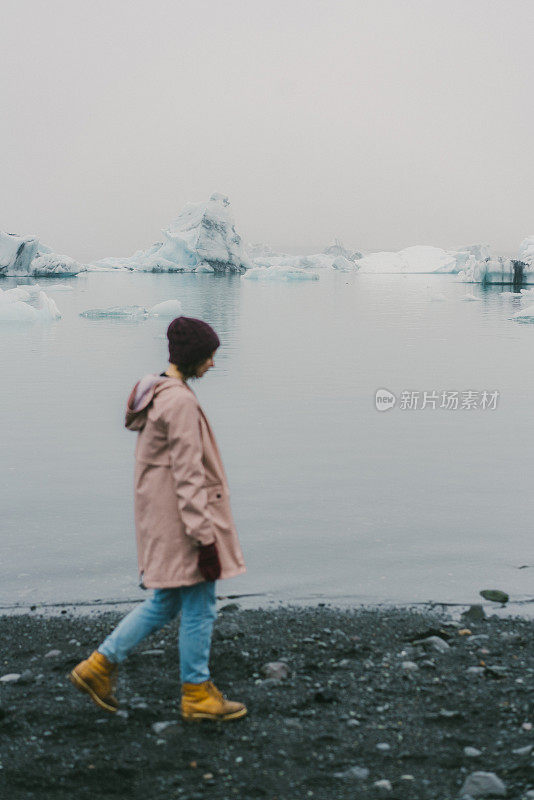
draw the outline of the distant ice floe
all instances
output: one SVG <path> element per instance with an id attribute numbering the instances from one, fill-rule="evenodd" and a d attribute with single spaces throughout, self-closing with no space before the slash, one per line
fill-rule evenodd
<path id="1" fill-rule="evenodd" d="M 512 315 L 512 319 L 525 322 L 534 322 L 534 305 L 531 305 L 517 312 Z"/>
<path id="2" fill-rule="evenodd" d="M 458 280 L 468 283 L 495 284 L 505 285 L 514 283 L 515 277 L 520 283 L 534 284 L 534 235 L 526 238 L 521 242 L 517 259 L 491 255 L 487 247 L 478 252 L 473 249 L 463 266 L 458 275 Z"/>
<path id="3" fill-rule="evenodd" d="M 182 305 L 180 301 L 171 299 L 157 304 L 151 307 L 135 306 L 116 306 L 107 308 L 91 309 L 81 312 L 79 316 L 89 319 L 111 319 L 134 320 L 145 319 L 149 317 L 159 317 L 172 319 L 181 315 L 182 309 Z"/>
<path id="4" fill-rule="evenodd" d="M 519 260 L 525 262 L 530 270 L 534 270 L 534 236 L 527 236 L 521 243 L 519 249 Z"/>
<path id="5" fill-rule="evenodd" d="M 328 255 L 335 256 L 340 256 L 349 261 L 353 262 L 363 257 L 363 254 L 359 251 L 351 250 L 345 247 L 341 240 L 335 237 L 332 242 L 325 248 L 323 252 Z"/>
<path id="6" fill-rule="evenodd" d="M 480 298 L 471 293 L 468 293 L 462 297 L 461 300 L 471 302 L 476 301 L 480 301 Z"/>
<path id="7" fill-rule="evenodd" d="M 253 267 L 241 276 L 244 279 L 260 281 L 284 281 L 307 280 L 319 280 L 319 275 L 315 272 L 306 269 L 282 265 L 272 265 L 274 266 Z"/>
<path id="8" fill-rule="evenodd" d="M 37 284 L 27 286 L 19 286 L 4 291 L 0 290 L 0 322 L 11 322 L 24 323 L 47 322 L 60 319 L 61 315 L 55 301 L 43 292 Z"/>
<path id="9" fill-rule="evenodd" d="M 33 236 L 20 236 L 16 234 L 0 232 L 0 275 L 8 277 L 41 277 L 74 276 L 85 271 L 85 267 L 70 257 L 53 253 L 50 248 L 40 243 L 38 238 Z"/>
<path id="10" fill-rule="evenodd" d="M 360 274 L 401 273 L 454 273 L 458 271 L 456 253 L 447 251 L 440 248 L 429 246 L 412 246 L 396 252 L 375 252 L 362 257 L 357 262 Z"/>
<path id="11" fill-rule="evenodd" d="M 233 216 L 229 208 L 230 203 L 227 197 L 215 192 L 207 201 L 186 204 L 183 210 L 171 224 L 162 231 L 164 239 L 145 250 L 140 250 L 126 258 L 104 258 L 89 266 L 89 271 L 100 268 L 124 268 L 147 272 L 192 272 L 197 271 L 223 273 L 232 272 L 241 273 L 250 265 L 240 237 L 236 231 Z"/>
<path id="12" fill-rule="evenodd" d="M 69 256 L 52 253 L 45 253 L 37 256 L 31 263 L 31 274 L 35 277 L 70 277 L 75 276 L 82 272 L 87 271 L 85 267 Z"/>

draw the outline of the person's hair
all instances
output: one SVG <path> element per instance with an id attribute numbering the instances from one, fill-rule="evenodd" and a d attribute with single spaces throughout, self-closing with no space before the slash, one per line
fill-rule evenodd
<path id="1" fill-rule="evenodd" d="M 196 372 L 198 368 L 206 359 L 204 358 L 190 364 L 179 366 L 177 365 L 184 379 L 196 379 L 197 377 Z"/>
<path id="2" fill-rule="evenodd" d="M 182 366 L 176 365 L 179 370 L 184 378 L 185 379 L 196 379 L 197 377 L 196 372 L 200 365 L 213 355 L 213 353 L 209 356 L 205 357 L 189 364 L 183 365 Z"/>

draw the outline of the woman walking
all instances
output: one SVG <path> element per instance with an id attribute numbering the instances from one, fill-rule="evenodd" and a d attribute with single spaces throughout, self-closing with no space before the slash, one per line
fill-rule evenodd
<path id="1" fill-rule="evenodd" d="M 130 612 L 90 656 L 75 667 L 69 677 L 76 687 L 89 695 L 98 706 L 112 713 L 117 711 L 118 703 L 114 695 L 118 666 L 140 641 L 172 620 L 181 612 L 179 639 L 180 671 L 182 685 L 181 710 L 184 719 L 230 720 L 244 716 L 248 712 L 244 704 L 226 700 L 210 679 L 209 662 L 212 630 L 216 615 L 215 581 L 245 573 L 243 557 L 231 511 L 228 483 L 214 435 L 195 394 L 187 384 L 189 378 L 199 378 L 214 365 L 213 358 L 221 342 L 212 327 L 199 319 L 180 316 L 170 324 L 167 333 L 169 344 L 169 366 L 163 374 L 145 376 L 134 387 L 128 399 L 125 424 L 128 429 L 138 432 L 135 469 L 135 517 L 139 571 L 142 588 L 153 589 L 152 596 Z"/>

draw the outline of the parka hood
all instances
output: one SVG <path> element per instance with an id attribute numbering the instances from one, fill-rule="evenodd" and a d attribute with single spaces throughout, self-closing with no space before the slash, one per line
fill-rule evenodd
<path id="1" fill-rule="evenodd" d="M 148 374 L 139 380 L 133 388 L 128 399 L 125 417 L 125 427 L 133 431 L 139 431 L 143 429 L 146 423 L 148 409 L 156 394 L 163 389 L 173 386 L 177 383 L 177 379 L 172 377 L 153 374 Z"/>

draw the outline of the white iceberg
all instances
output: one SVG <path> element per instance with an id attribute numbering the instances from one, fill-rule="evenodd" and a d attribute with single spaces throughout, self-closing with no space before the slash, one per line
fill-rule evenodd
<path id="1" fill-rule="evenodd" d="M 117 306 L 106 308 L 89 309 L 85 311 L 81 312 L 79 316 L 89 319 L 125 319 L 129 320 L 133 319 L 146 318 L 149 313 L 149 309 L 145 307 L 133 305 L 135 306 Z"/>
<path id="2" fill-rule="evenodd" d="M 350 261 L 355 261 L 362 258 L 364 256 L 361 252 L 348 249 L 344 245 L 338 238 L 334 238 L 332 242 L 325 248 L 323 252 L 328 255 L 337 256 L 341 256 Z"/>
<path id="3" fill-rule="evenodd" d="M 466 283 L 497 284 L 514 284 L 515 265 L 519 262 L 515 262 L 511 259 L 500 256 L 480 261 L 473 255 L 470 255 L 462 270 L 458 274 L 457 280 Z"/>
<path id="4" fill-rule="evenodd" d="M 519 250 L 519 260 L 524 261 L 530 269 L 534 269 L 534 236 L 527 237 L 521 242 Z"/>
<path id="5" fill-rule="evenodd" d="M 62 318 L 59 310 L 53 299 L 49 298 L 39 287 L 31 286 L 20 286 L 4 291 L 0 290 L 0 322 L 20 322 L 25 323 L 48 322 Z"/>
<path id="6" fill-rule="evenodd" d="M 149 272 L 193 272 L 201 266 L 204 272 L 207 265 L 216 273 L 236 272 L 241 273 L 251 265 L 243 247 L 241 238 L 236 231 L 233 217 L 229 209 L 230 204 L 227 197 L 215 192 L 206 202 L 187 203 L 180 215 L 163 232 L 164 239 L 145 250 L 140 250 L 126 258 L 107 258 L 99 260 L 89 267 L 124 268 Z"/>
<path id="7" fill-rule="evenodd" d="M 0 232 L 0 275 L 13 276 L 17 277 L 31 275 L 30 269 L 31 263 L 37 253 L 39 241 L 36 237 L 25 237 L 15 234 Z"/>
<path id="8" fill-rule="evenodd" d="M 431 246 L 412 246 L 396 252 L 389 251 L 372 253 L 362 257 L 357 262 L 360 273 L 384 274 L 393 273 L 457 273 L 456 258 L 455 253 Z"/>
<path id="9" fill-rule="evenodd" d="M 113 319 L 128 320 L 145 319 L 148 317 L 159 317 L 172 319 L 182 314 L 182 306 L 181 302 L 175 299 L 171 299 L 149 307 L 135 305 L 131 306 L 117 306 L 106 308 L 89 309 L 80 313 L 80 316 L 89 319 Z"/>
<path id="10" fill-rule="evenodd" d="M 295 280 L 319 280 L 319 275 L 309 270 L 285 265 L 274 265 L 267 267 L 254 267 L 248 270 L 241 277 L 244 279 L 267 281 L 278 280 L 286 281 Z"/>
<path id="11" fill-rule="evenodd" d="M 0 232 L 0 274 L 9 277 L 15 277 L 30 276 L 34 277 L 63 276 L 74 276 L 85 270 L 86 268 L 70 257 L 53 253 L 51 249 L 40 243 L 38 238 Z"/>
<path id="12" fill-rule="evenodd" d="M 81 264 L 69 256 L 52 253 L 42 253 L 32 260 L 30 267 L 31 273 L 34 277 L 70 277 L 75 276 L 82 272 L 86 271 L 86 267 Z"/>
<path id="13" fill-rule="evenodd" d="M 466 246 L 461 246 L 457 250 L 449 251 L 455 256 L 456 260 L 457 272 L 461 270 L 465 270 L 469 257 L 473 256 L 477 262 L 486 260 L 493 257 L 489 244 L 477 244 Z"/>
<path id="14" fill-rule="evenodd" d="M 150 316 L 155 316 L 171 318 L 172 319 L 182 314 L 182 305 L 180 301 L 172 299 L 158 303 L 151 307 L 148 312 Z"/>
<path id="15" fill-rule="evenodd" d="M 357 263 L 349 260 L 342 256 L 335 256 L 322 253 L 318 254 L 300 255 L 280 254 L 276 256 L 262 257 L 254 259 L 255 268 L 264 268 L 268 269 L 279 268 L 278 275 L 282 275 L 281 269 L 298 271 L 315 270 L 357 271 L 358 267 Z"/>

